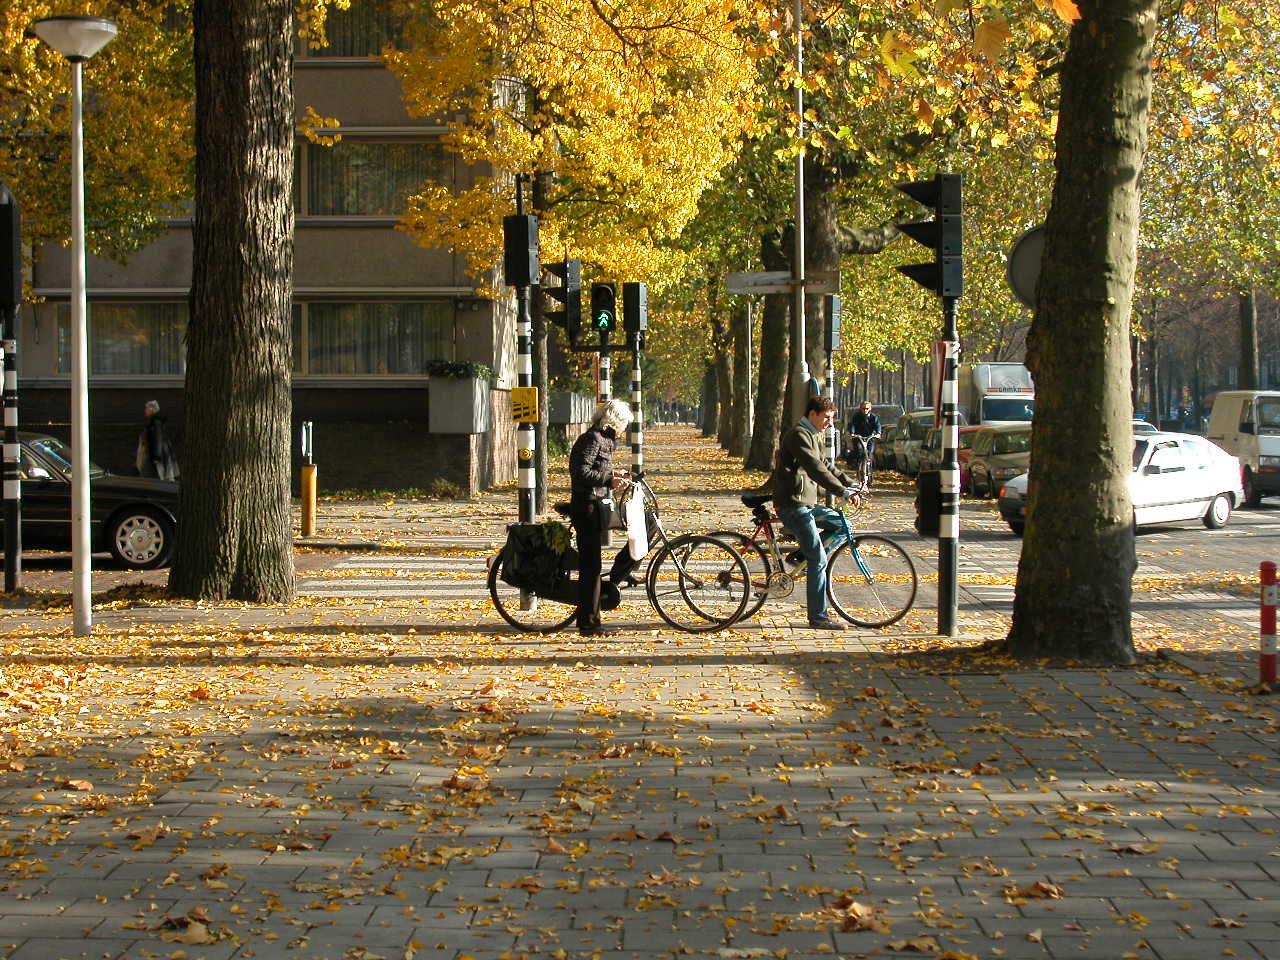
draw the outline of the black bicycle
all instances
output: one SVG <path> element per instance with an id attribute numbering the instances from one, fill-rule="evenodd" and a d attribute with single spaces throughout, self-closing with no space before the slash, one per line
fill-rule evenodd
<path id="1" fill-rule="evenodd" d="M 643 498 L 651 562 L 643 579 L 648 600 L 663 621 L 684 632 L 705 632 L 727 628 L 743 615 L 751 598 L 749 574 L 744 560 L 731 543 L 712 535 L 693 533 L 669 538 L 663 526 L 656 498 L 642 474 L 635 476 L 618 497 L 623 503 L 637 495 Z M 519 558 L 511 551 L 511 534 L 507 546 L 489 561 L 488 587 L 494 606 L 505 621 L 522 632 L 551 633 L 565 628 L 575 619 L 577 599 L 576 558 L 565 541 L 558 545 L 544 545 L 543 552 Z M 622 601 L 620 588 L 606 579 L 601 585 L 601 611 L 615 609 Z M 543 569 L 534 587 L 513 572 L 518 562 L 542 563 Z M 567 517 L 569 504 L 556 504 L 556 511 Z"/>

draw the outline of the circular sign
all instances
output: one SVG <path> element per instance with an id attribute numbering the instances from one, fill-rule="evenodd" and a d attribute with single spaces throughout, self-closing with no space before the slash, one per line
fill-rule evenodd
<path id="1" fill-rule="evenodd" d="M 1044 246 L 1044 226 L 1040 225 L 1028 230 L 1022 234 L 1012 247 L 1007 261 L 1007 280 L 1016 298 L 1026 306 L 1035 308 L 1035 292 L 1040 270 Z"/>

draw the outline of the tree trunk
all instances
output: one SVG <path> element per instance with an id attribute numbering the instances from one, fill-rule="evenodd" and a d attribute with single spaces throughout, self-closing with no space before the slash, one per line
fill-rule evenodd
<path id="1" fill-rule="evenodd" d="M 1147 353 L 1148 389 L 1150 409 L 1152 421 L 1158 430 L 1162 428 L 1163 411 L 1167 409 L 1163 404 L 1160 389 L 1161 385 L 1159 374 L 1160 352 L 1159 334 L 1153 319 L 1150 341 Z"/>
<path id="2" fill-rule="evenodd" d="M 1157 0 L 1079 0 L 1080 19 L 1073 25 L 1063 67 L 1054 195 L 1046 224 L 1046 244 L 1028 347 L 1028 364 L 1036 380 L 1037 405 L 1031 457 L 1033 475 L 1008 648 L 1020 657 L 1060 657 L 1089 662 L 1126 663 L 1135 661 L 1130 619 L 1131 579 L 1136 566 L 1132 508 L 1127 486 L 1132 454 L 1131 406 L 1129 391 L 1129 334 L 1139 217 L 1139 180 L 1145 156 L 1151 88 L 1151 60 Z"/>
<path id="3" fill-rule="evenodd" d="M 187 597 L 275 602 L 292 598 L 295 588 L 290 507 L 293 223 L 292 192 L 294 109 L 292 86 L 292 4 L 286 0 L 197 0 L 194 10 L 196 187 L 193 232 L 194 250 L 185 389 L 188 398 L 179 536 L 169 582 L 170 591 Z"/>
<path id="4" fill-rule="evenodd" d="M 740 302 L 734 309 L 731 319 L 733 370 L 732 380 L 733 388 L 732 411 L 733 421 L 731 429 L 732 442 L 729 451 L 732 456 L 741 458 L 747 456 L 751 441 L 750 415 L 751 411 L 751 329 L 752 321 L 750 307 L 744 302 Z"/>
<path id="5" fill-rule="evenodd" d="M 1258 389 L 1259 379 L 1258 342 L 1256 296 L 1252 289 L 1238 295 L 1240 343 L 1240 364 L 1238 382 L 1238 389 Z"/>
<path id="6" fill-rule="evenodd" d="M 718 424 L 718 408 L 719 404 L 718 383 L 714 364 L 708 363 L 705 368 L 702 394 L 701 431 L 703 437 L 710 437 L 714 435 Z"/>
<path id="7" fill-rule="evenodd" d="M 790 363 L 789 294 L 767 295 L 764 300 L 758 359 L 756 399 L 753 434 L 745 468 L 769 472 L 773 470 L 773 459 L 784 426 L 785 392 Z M 787 262 L 776 237 L 766 236 L 761 239 L 762 264 L 767 271 L 787 269 Z"/>

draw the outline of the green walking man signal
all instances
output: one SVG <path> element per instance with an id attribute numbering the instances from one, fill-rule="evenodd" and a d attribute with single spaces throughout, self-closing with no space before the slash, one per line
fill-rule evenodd
<path id="1" fill-rule="evenodd" d="M 616 293 L 614 285 L 605 283 L 593 283 L 591 289 L 591 325 L 598 332 L 613 332 L 617 326 Z"/>

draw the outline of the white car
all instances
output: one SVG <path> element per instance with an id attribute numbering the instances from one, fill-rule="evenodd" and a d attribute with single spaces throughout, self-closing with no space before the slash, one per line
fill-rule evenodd
<path id="1" fill-rule="evenodd" d="M 1185 434 L 1154 432 L 1135 437 L 1129 490 L 1134 512 L 1134 523 L 1138 526 L 1199 519 L 1209 528 L 1221 528 L 1229 520 L 1232 509 L 1243 502 L 1240 461 L 1203 437 Z M 1024 473 L 1007 482 L 1000 491 L 998 506 L 1002 517 L 1016 534 L 1021 535 L 1024 529 L 1028 474 Z"/>

